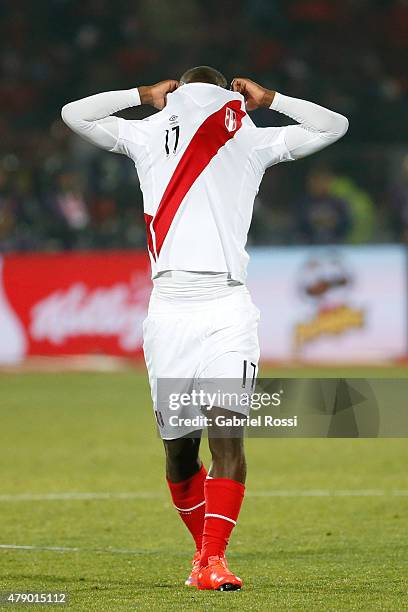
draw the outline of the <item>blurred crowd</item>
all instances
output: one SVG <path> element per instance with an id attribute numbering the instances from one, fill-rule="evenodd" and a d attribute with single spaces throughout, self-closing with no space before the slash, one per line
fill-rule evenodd
<path id="1" fill-rule="evenodd" d="M 0 251 L 141 247 L 146 243 L 138 179 L 130 160 L 96 150 L 69 133 L 60 119 L 60 108 L 67 102 L 99 91 L 126 88 L 179 76 L 188 67 L 204 63 L 216 66 L 230 78 L 239 74 L 291 95 L 313 100 L 347 115 L 351 127 L 345 139 L 327 151 L 295 164 L 283 164 L 268 172 L 256 202 L 251 243 L 271 244 L 408 241 L 408 158 L 403 156 L 408 118 L 406 61 L 408 41 L 408 0 L 194 0 L 115 0 L 1 0 L 0 13 Z M 268 111 L 257 111 L 253 118 L 258 125 L 282 124 L 283 118 Z M 130 110 L 124 116 L 141 117 L 152 111 L 144 108 Z"/>

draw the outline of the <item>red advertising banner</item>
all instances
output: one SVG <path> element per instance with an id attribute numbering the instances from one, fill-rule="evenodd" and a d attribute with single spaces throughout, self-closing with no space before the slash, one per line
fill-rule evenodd
<path id="1" fill-rule="evenodd" d="M 142 323 L 146 315 L 151 286 L 149 261 L 146 252 L 125 252 L 21 255 L 6 256 L 0 259 L 0 362 L 18 361 L 27 356 L 36 355 L 108 354 L 134 357 L 142 354 Z"/>

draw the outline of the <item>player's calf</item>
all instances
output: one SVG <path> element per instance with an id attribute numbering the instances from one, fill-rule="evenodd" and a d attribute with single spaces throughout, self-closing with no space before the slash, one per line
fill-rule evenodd
<path id="1" fill-rule="evenodd" d="M 201 467 L 201 460 L 199 459 L 200 437 L 185 437 L 173 440 L 163 440 L 166 456 L 166 473 L 167 479 L 174 483 L 180 482 L 192 477 Z"/>
<path id="2" fill-rule="evenodd" d="M 185 584 L 189 586 L 196 586 L 200 564 L 205 508 L 204 485 L 207 473 L 198 456 L 200 440 L 195 438 L 179 438 L 181 439 L 164 441 L 166 452 L 166 472 L 168 485 L 174 506 L 182 520 L 194 539 L 196 550 L 194 557 L 192 570 Z"/>
<path id="3" fill-rule="evenodd" d="M 219 430 L 215 436 L 213 431 L 209 432 L 209 445 L 212 457 L 212 462 L 210 472 L 211 478 L 228 478 L 239 482 L 244 483 L 246 478 L 246 461 L 244 449 L 244 441 L 240 431 L 235 433 L 240 437 L 230 437 L 228 433 L 233 434 L 236 432 L 224 432 Z M 218 434 L 223 434 L 226 433 L 227 437 L 218 437 Z"/>
<path id="4" fill-rule="evenodd" d="M 209 444 L 212 456 L 212 465 L 204 486 L 205 500 L 205 515 L 200 563 L 203 569 L 204 583 L 207 584 L 205 578 L 211 558 L 223 575 L 227 572 L 225 558 L 225 553 L 231 533 L 237 522 L 245 490 L 246 467 L 243 436 L 244 432 L 243 427 L 218 427 L 214 425 L 208 428 Z M 213 424 L 217 422 L 216 416 L 231 416 L 232 412 L 219 408 L 213 408 L 208 412 Z M 211 585 L 198 588 L 213 588 Z M 217 586 L 222 586 L 220 582 Z"/>

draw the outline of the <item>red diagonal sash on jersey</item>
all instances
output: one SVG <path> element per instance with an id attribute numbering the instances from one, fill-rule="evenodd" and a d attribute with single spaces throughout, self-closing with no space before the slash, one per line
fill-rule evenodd
<path id="1" fill-rule="evenodd" d="M 233 137 L 242 125 L 242 119 L 245 114 L 241 109 L 241 103 L 237 99 L 227 103 L 220 109 L 208 117 L 197 130 L 180 160 L 163 195 L 152 224 L 155 233 L 156 247 L 156 253 L 159 254 L 173 220 L 184 198 L 196 180 L 219 150 Z"/>

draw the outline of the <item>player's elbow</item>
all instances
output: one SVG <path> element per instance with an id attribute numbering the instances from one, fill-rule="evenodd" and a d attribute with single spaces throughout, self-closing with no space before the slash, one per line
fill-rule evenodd
<path id="1" fill-rule="evenodd" d="M 65 105 L 64 105 L 61 110 L 61 117 L 65 124 L 69 126 L 71 128 L 75 121 L 75 113 L 72 107 L 74 103 L 69 103 Z"/>
<path id="2" fill-rule="evenodd" d="M 348 130 L 349 124 L 349 123 L 348 119 L 344 116 L 340 114 L 337 114 L 336 119 L 336 126 L 334 131 L 335 131 L 337 138 L 338 139 L 344 136 Z"/>
<path id="3" fill-rule="evenodd" d="M 332 113 L 330 119 L 330 124 L 326 125 L 324 130 L 322 130 L 321 134 L 322 140 L 326 144 L 323 146 L 327 146 L 334 143 L 344 136 L 348 130 L 349 124 L 348 119 L 344 116 L 338 113 Z"/>

